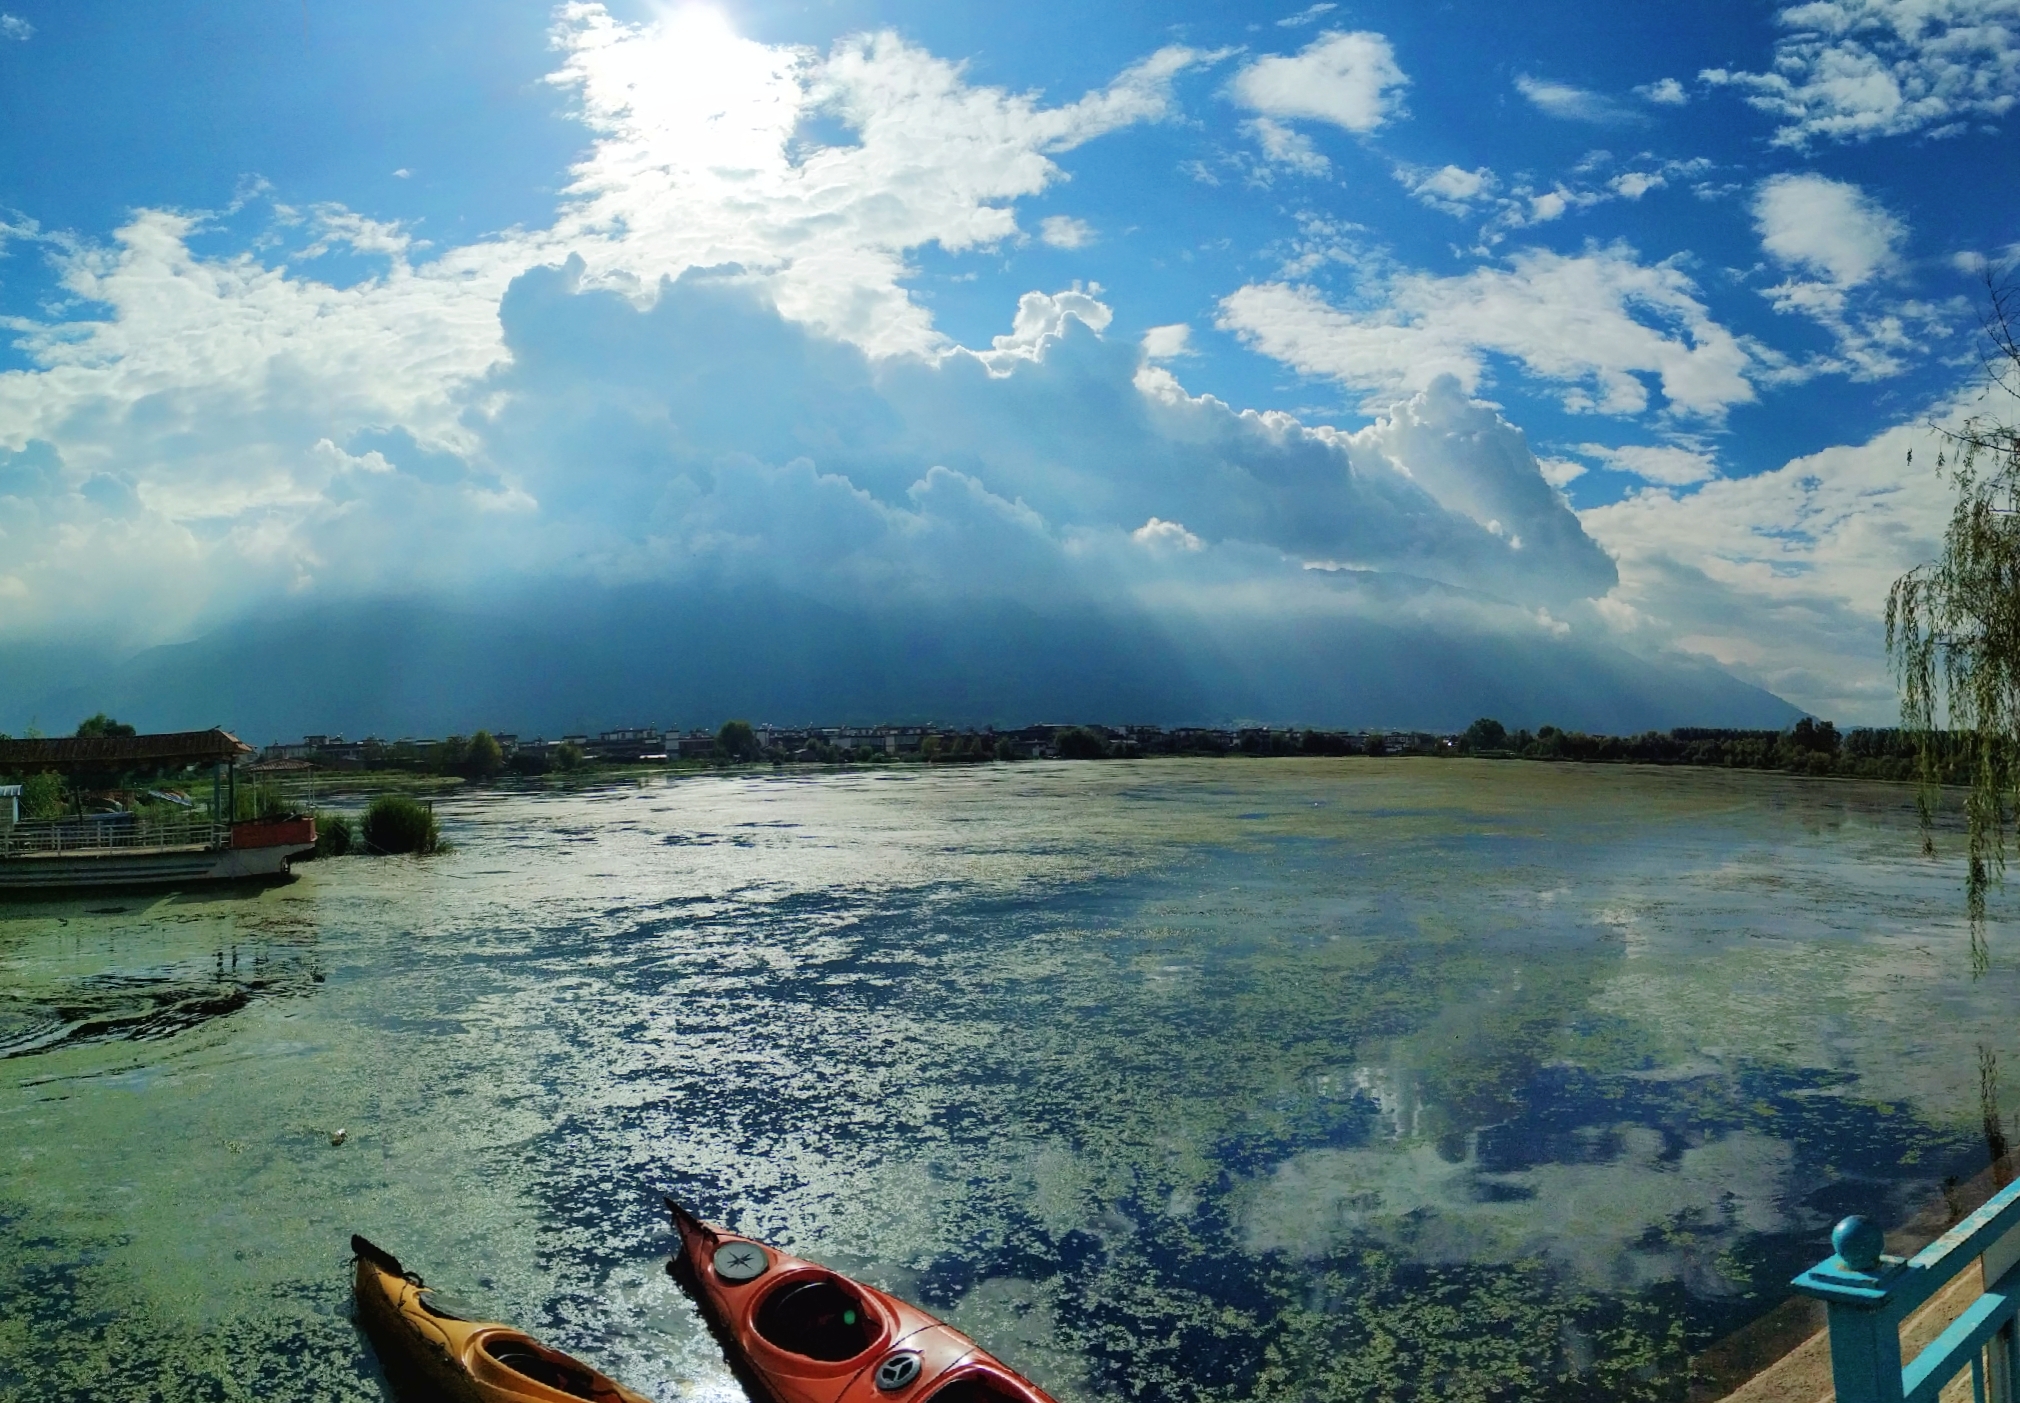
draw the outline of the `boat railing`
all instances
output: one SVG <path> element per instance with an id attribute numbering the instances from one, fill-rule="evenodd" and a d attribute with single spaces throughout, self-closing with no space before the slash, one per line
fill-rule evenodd
<path id="1" fill-rule="evenodd" d="M 123 849 L 185 847 L 221 848 L 229 843 L 229 826 L 215 821 L 208 813 L 198 812 L 162 817 L 148 817 L 127 813 L 26 820 L 0 827 L 0 858 L 61 854 L 84 854 Z"/>
<path id="2" fill-rule="evenodd" d="M 1794 1278 L 1795 1289 L 1826 1302 L 1835 1403 L 1932 1403 L 1968 1369 L 1974 1403 L 2015 1403 L 2020 1350 L 2016 1350 L 2016 1316 L 2020 1316 L 2020 1181 L 2006 1187 L 1911 1258 L 1886 1255 L 1882 1230 L 1862 1217 L 1840 1221 L 1831 1238 L 1837 1254 Z M 1904 1364 L 1901 1335 L 1902 1322 L 1969 1270 L 1981 1273 L 1983 1291 L 1944 1331 Z"/>

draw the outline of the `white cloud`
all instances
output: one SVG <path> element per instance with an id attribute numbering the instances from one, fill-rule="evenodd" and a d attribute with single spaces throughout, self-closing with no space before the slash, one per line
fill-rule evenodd
<path id="1" fill-rule="evenodd" d="M 1771 176 L 1758 187 L 1751 210 L 1765 250 L 1784 266 L 1799 269 L 1841 288 L 1855 287 L 1893 269 L 1907 228 L 1856 185 L 1813 174 Z"/>
<path id="2" fill-rule="evenodd" d="M 1615 470 L 1632 474 L 1648 482 L 1665 486 L 1686 486 L 1706 481 L 1719 476 L 1715 459 L 1709 454 L 1681 447 L 1658 445 L 1627 445 L 1614 447 L 1593 443 L 1579 445 L 1578 452 L 1597 458 Z"/>
<path id="3" fill-rule="evenodd" d="M 1330 163 L 1306 135 L 1269 117 L 1259 117 L 1243 122 L 1241 129 L 1256 140 L 1266 161 L 1309 175 L 1323 175 L 1330 167 Z"/>
<path id="4" fill-rule="evenodd" d="M 1499 184 L 1492 171 L 1484 166 L 1470 171 L 1449 164 L 1435 170 L 1399 165 L 1393 173 L 1414 198 L 1427 205 L 1447 213 L 1462 216 L 1471 212 L 1476 205 L 1492 196 Z"/>
<path id="5" fill-rule="evenodd" d="M 1069 250 L 1085 247 L 1096 241 L 1096 233 L 1092 226 L 1077 218 L 1064 215 L 1055 215 L 1042 218 L 1040 225 L 1042 241 L 1052 247 Z"/>
<path id="6" fill-rule="evenodd" d="M 399 168 L 392 172 L 393 178 L 406 179 L 411 178 L 411 171 L 406 168 Z"/>
<path id="7" fill-rule="evenodd" d="M 1199 551 L 1203 544 L 1200 538 L 1184 528 L 1182 524 L 1152 516 L 1140 527 L 1130 533 L 1132 540 L 1149 547 L 1175 548 L 1190 551 Z"/>
<path id="8" fill-rule="evenodd" d="M 787 314 L 884 354 L 942 345 L 927 313 L 906 291 L 907 250 L 934 243 L 950 252 L 989 247 L 1016 237 L 1014 200 L 1043 191 L 1062 175 L 1051 157 L 1114 129 L 1170 115 L 1172 78 L 1214 56 L 1179 47 L 1164 48 L 1076 102 L 1044 108 L 1031 96 L 967 85 L 960 68 L 888 33 L 846 38 L 825 56 L 799 48 L 769 46 L 737 36 L 718 13 L 698 7 L 673 10 L 651 24 L 625 26 L 594 5 L 567 6 L 556 37 L 565 59 L 553 81 L 577 95 L 581 117 L 599 139 L 574 171 L 566 205 L 548 243 L 584 254 L 592 282 L 637 278 L 645 288 L 688 267 L 736 263 L 764 278 Z M 804 119 L 819 114 L 837 120 L 853 134 L 853 143 L 806 148 L 793 139 Z"/>
<path id="9" fill-rule="evenodd" d="M 1616 124 L 1637 120 L 1639 116 L 1605 95 L 1571 85 L 1522 74 L 1516 77 L 1516 86 L 1521 95 L 1541 111 L 1555 118 L 1601 124 Z"/>
<path id="10" fill-rule="evenodd" d="M 1377 396 L 1425 388 L 1439 375 L 1452 374 L 1470 393 L 1484 381 L 1489 352 L 1514 357 L 1532 377 L 1562 385 L 1564 405 L 1571 410 L 1634 416 L 1650 407 L 1643 375 L 1656 377 L 1671 411 L 1716 421 L 1731 405 L 1752 401 L 1749 351 L 1705 309 L 1691 280 L 1672 264 L 1643 265 L 1623 246 L 1570 257 L 1539 249 L 1514 255 L 1505 267 L 1483 267 L 1451 277 L 1405 272 L 1363 292 L 1371 310 L 1353 311 L 1331 305 L 1313 288 L 1281 283 L 1249 284 L 1222 300 L 1220 322 L 1259 350 L 1308 375 L 1324 376 Z"/>
<path id="11" fill-rule="evenodd" d="M 1586 466 L 1570 459 L 1555 457 L 1538 458 L 1539 469 L 1547 482 L 1561 490 L 1587 472 Z"/>
<path id="12" fill-rule="evenodd" d="M 1667 182 L 1660 173 L 1646 171 L 1628 171 L 1615 177 L 1607 183 L 1614 193 L 1625 199 L 1636 200 L 1651 190 L 1662 188 Z"/>
<path id="13" fill-rule="evenodd" d="M 1146 360 L 1157 361 L 1197 354 L 1190 349 L 1191 328 L 1188 324 L 1179 323 L 1151 327 L 1145 333 L 1140 343 Z"/>
<path id="14" fill-rule="evenodd" d="M 1688 103 L 1689 97 L 1680 82 L 1674 78 L 1664 78 L 1651 84 L 1637 86 L 1633 91 L 1650 103 L 1668 106 L 1681 106 Z"/>
<path id="15" fill-rule="evenodd" d="M 153 434 L 201 433 L 207 414 L 258 435 L 229 456 L 199 455 L 185 489 L 224 515 L 281 488 L 267 446 L 270 434 L 290 432 L 290 422 L 319 415 L 328 426 L 302 443 L 376 423 L 403 423 L 431 442 L 468 442 L 450 399 L 502 356 L 496 306 L 518 264 L 491 244 L 451 251 L 419 268 L 408 266 L 401 245 L 374 237 L 376 226 L 324 227 L 324 237 L 343 243 L 353 233 L 388 257 L 388 271 L 341 290 L 267 266 L 249 256 L 199 259 L 187 244 L 202 224 L 192 216 L 146 211 L 118 232 L 115 249 L 81 249 L 61 259 L 65 291 L 100 314 L 90 320 L 23 331 L 20 343 L 41 369 L 0 374 L 0 445 L 42 439 L 62 445 L 81 471 L 102 471 L 127 460 L 158 458 L 137 426 L 122 426 L 131 407 L 145 399 L 157 407 Z"/>
<path id="16" fill-rule="evenodd" d="M 1365 247 L 1360 240 L 1369 233 L 1367 226 L 1331 218 L 1306 210 L 1296 215 L 1297 233 L 1273 245 L 1268 252 L 1281 258 L 1277 277 L 1288 279 L 1304 278 L 1327 264 L 1340 264 L 1358 268 L 1370 266 L 1382 260 L 1382 255 Z"/>
<path id="17" fill-rule="evenodd" d="M 1882 612 L 1893 579 L 1938 552 L 1951 496 L 1930 466 L 1934 455 L 1927 431 L 1918 423 L 1890 430 L 1861 445 L 1829 448 L 1756 476 L 1719 479 L 1686 494 L 1652 489 L 1580 514 L 1582 522 L 1620 561 L 1621 581 L 1601 611 L 1654 645 L 1683 648 L 1712 658 L 1817 714 L 1853 724 L 1897 724 L 1898 696 L 1882 647 Z M 1912 467 L 1906 460 L 1911 447 L 1926 450 Z"/>
<path id="18" fill-rule="evenodd" d="M 2015 242 L 1996 250 L 1990 255 L 1973 250 L 1954 253 L 1950 257 L 1951 266 L 1959 272 L 1974 278 L 1981 278 L 1989 271 L 1998 274 L 2004 274 L 2020 266 L 2020 242 Z"/>
<path id="19" fill-rule="evenodd" d="M 1897 272 L 1907 226 L 1855 185 L 1808 173 L 1770 177 L 1757 188 L 1751 210 L 1766 253 L 1795 276 L 1764 290 L 1775 310 L 1808 316 L 1830 331 L 1838 342 L 1838 361 L 1826 368 L 1845 370 L 1857 378 L 1879 378 L 1899 373 L 1910 359 L 1947 332 L 1955 311 L 1913 302 L 1889 305 L 1856 291 Z"/>
<path id="20" fill-rule="evenodd" d="M 1809 0 L 1779 9 L 1776 21 L 1790 32 L 1777 43 L 1772 71 L 1759 73 L 1709 68 L 1700 75 L 1706 82 L 1738 88 L 1750 104 L 1781 119 L 1774 143 L 1800 149 L 1817 140 L 1860 140 L 1943 128 L 1961 120 L 2003 117 L 2020 95 L 2020 0 Z"/>
<path id="21" fill-rule="evenodd" d="M 0 13 L 0 41 L 25 41 L 31 38 L 35 32 L 31 22 L 9 13 Z"/>
<path id="22" fill-rule="evenodd" d="M 1321 0 L 1321 3 L 1316 3 L 1297 13 L 1277 20 L 1276 24 L 1280 27 L 1290 28 L 1299 27 L 1314 22 L 1338 7 L 1329 0 Z"/>
<path id="23" fill-rule="evenodd" d="M 1713 166 L 1708 159 L 1660 160 L 1647 151 L 1621 162 L 1606 150 L 1589 151 L 1565 176 L 1542 189 L 1528 178 L 1520 178 L 1504 193 L 1495 190 L 1481 205 L 1491 214 L 1480 230 L 1480 246 L 1484 249 L 1498 245 L 1516 230 L 1546 223 L 1620 199 L 1636 200 L 1677 180 L 1699 181 Z"/>
<path id="24" fill-rule="evenodd" d="M 1379 451 L 1448 508 L 1465 514 L 1519 557 L 1551 560 L 1564 576 L 1565 600 L 1591 596 L 1591 581 L 1613 576 L 1613 567 L 1565 517 L 1562 496 L 1546 480 L 1524 434 L 1490 407 L 1472 402 L 1455 379 L 1447 375 L 1433 380 L 1424 391 L 1390 407 L 1388 413 L 1350 439 L 1358 454 Z"/>
<path id="25" fill-rule="evenodd" d="M 417 246 L 404 229 L 396 223 L 374 220 L 339 206 L 324 204 L 300 213 L 285 206 L 276 206 L 277 216 L 313 233 L 315 237 L 298 251 L 296 257 L 306 260 L 319 258 L 339 249 L 356 254 L 384 256 L 399 266 Z"/>
<path id="26" fill-rule="evenodd" d="M 972 353 L 995 374 L 1010 374 L 1018 362 L 1041 359 L 1046 348 L 1067 335 L 1069 321 L 1075 321 L 1098 333 L 1106 330 L 1112 320 L 1112 308 L 1098 300 L 1099 283 L 1085 290 L 1077 282 L 1073 290 L 1054 294 L 1030 292 L 1020 297 L 1010 333 L 993 337 L 991 351 Z"/>
<path id="27" fill-rule="evenodd" d="M 1390 41 L 1376 32 L 1326 32 L 1294 56 L 1265 56 L 1238 71 L 1230 87 L 1238 103 L 1269 118 L 1324 120 L 1356 133 L 1372 132 L 1398 113 L 1408 79 L 1397 63 Z"/>

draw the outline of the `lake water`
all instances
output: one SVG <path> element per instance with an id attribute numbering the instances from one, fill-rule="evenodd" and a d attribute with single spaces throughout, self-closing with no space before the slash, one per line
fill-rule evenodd
<path id="1" fill-rule="evenodd" d="M 1956 863 L 1922 860 L 1906 790 L 1755 775 L 1483 762 L 1222 760 L 781 777 L 691 777 L 564 793 L 487 792 L 440 806 L 456 852 L 436 859 L 340 859 L 268 891 L 0 906 L 0 1397 L 382 1398 L 382 1384 L 348 1317 L 348 1234 L 361 1230 L 429 1277 L 664 1400 L 739 1397 L 715 1347 L 668 1276 L 661 1193 L 935 1308 L 1065 1399 L 1613 1398 L 1674 1395 L 1686 1353 L 1771 1307 L 1845 1211 L 1895 1219 L 1987 1160 L 1983 1090 L 2015 1056 L 2013 950 L 1995 926 L 1990 973 L 1972 977 Z"/>

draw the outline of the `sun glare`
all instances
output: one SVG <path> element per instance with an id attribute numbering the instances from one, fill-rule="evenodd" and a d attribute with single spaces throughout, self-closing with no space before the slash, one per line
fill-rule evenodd
<path id="1" fill-rule="evenodd" d="M 761 44 L 738 34 L 724 11 L 710 5 L 663 6 L 648 24 L 635 28 L 599 28 L 579 32 L 571 70 L 580 83 L 589 118 L 637 143 L 645 164 L 667 168 L 747 174 L 776 166 L 804 99 L 798 53 Z"/>

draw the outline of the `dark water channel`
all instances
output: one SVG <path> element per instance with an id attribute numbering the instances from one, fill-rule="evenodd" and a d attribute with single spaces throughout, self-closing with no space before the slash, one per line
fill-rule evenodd
<path id="1" fill-rule="evenodd" d="M 1688 1354 L 1774 1305 L 1844 1211 L 1898 1219 L 1986 1163 L 1986 1104 L 2005 1123 L 1998 1071 L 2016 1059 L 2014 949 L 1995 927 L 1990 974 L 1972 978 L 1954 864 L 1922 861 L 1904 790 L 1757 776 L 1461 762 L 1227 760 L 776 779 L 695 778 L 567 794 L 487 794 L 445 806 L 454 855 L 319 864 L 285 889 L 0 906 L 0 1398 L 381 1398 L 381 1383 L 347 1316 L 347 1235 L 363 1230 L 431 1277 L 664 1400 L 739 1396 L 713 1345 L 665 1274 L 660 1191 L 938 1309 L 1066 1400 L 1677 1397 Z"/>

